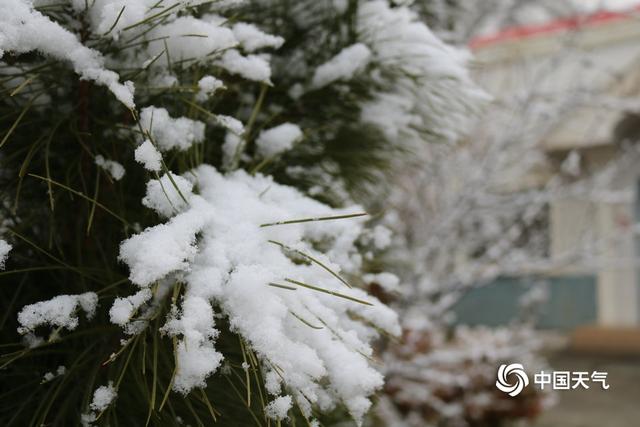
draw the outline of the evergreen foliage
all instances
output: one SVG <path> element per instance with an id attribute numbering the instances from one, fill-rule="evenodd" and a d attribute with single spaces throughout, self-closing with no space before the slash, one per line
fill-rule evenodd
<path id="1" fill-rule="evenodd" d="M 229 426 L 281 425 L 264 414 L 271 398 L 265 388 L 266 361 L 223 315 L 216 315 L 215 350 L 225 356 L 219 371 L 207 378 L 206 386 L 183 395 L 170 391 L 175 379 L 177 338 L 162 334 L 162 327 L 188 292 L 180 276 L 174 276 L 166 298 L 159 298 L 146 327 L 130 335 L 113 323 L 108 310 L 115 300 L 133 294 L 127 265 L 117 260 L 121 242 L 163 221 L 160 214 L 141 206 L 148 182 L 163 175 L 169 178 L 163 190 L 172 208 L 185 197 L 176 181 L 205 163 L 228 173 L 241 169 L 251 176 L 266 175 L 336 209 L 358 202 L 376 216 L 392 183 L 394 168 L 415 160 L 421 144 L 453 140 L 465 127 L 455 119 L 475 112 L 480 95 L 467 77 L 463 57 L 434 38 L 425 62 L 443 60 L 440 69 L 431 74 L 421 63 L 402 68 L 403 57 L 392 59 L 375 50 L 378 41 L 364 30 L 363 8 L 396 19 L 416 20 L 406 6 L 392 7 L 384 1 L 368 2 L 265 1 L 233 2 L 212 1 L 64 2 L 36 0 L 34 9 L 76 36 L 79 43 L 105 57 L 105 68 L 119 75 L 116 97 L 113 83 L 105 84 L 103 71 L 85 70 L 71 60 L 75 51 L 53 53 L 52 40 L 39 40 L 33 48 L 17 49 L 0 36 L 0 237 L 13 245 L 4 271 L 0 271 L 2 311 L 0 322 L 0 424 L 7 426 L 46 425 L 78 425 L 82 413 L 85 421 L 105 425 L 207 425 L 213 420 Z M 283 37 L 283 45 L 271 38 L 254 58 L 272 66 L 270 79 L 246 77 L 262 68 L 234 69 L 224 55 L 235 49 L 226 47 L 194 57 L 185 55 L 207 39 L 187 25 L 179 36 L 162 36 L 162 31 L 182 19 L 208 19 L 222 29 L 241 23 L 254 24 L 267 34 Z M 140 119 L 146 106 L 165 108 L 171 118 L 184 118 L 205 123 L 204 142 L 188 144 L 186 149 L 162 150 L 161 172 L 145 170 L 136 160 L 135 150 L 147 138 L 158 148 L 162 145 L 152 126 L 146 130 Z M 24 306 L 63 294 L 73 295 L 94 292 L 99 296 L 96 314 L 90 321 L 81 313 L 77 329 L 38 327 L 34 334 L 45 338 L 39 343 L 31 334 L 21 340 L 17 315 Z M 392 138 L 385 126 L 363 118 L 363 111 L 382 94 L 405 94 L 430 83 L 434 92 L 414 95 L 409 131 Z M 311 83 L 315 70 L 355 43 L 368 43 L 374 56 L 357 71 L 317 88 Z M 272 157 L 261 157 L 255 145 L 263 130 L 290 122 L 300 127 L 304 136 L 292 149 Z M 291 425 L 346 419 L 353 411 L 341 405 L 313 405 L 311 410 L 296 403 L 288 414 Z M 375 250 L 364 240 L 356 241 L 360 251 L 373 253 L 360 267 L 344 272 L 347 281 L 364 289 L 362 274 L 376 263 Z M 96 405 L 94 390 L 111 382 L 118 394 L 114 404 Z M 11 8 L 30 4 L 24 0 L 8 1 L 0 25 L 21 25 L 19 16 L 11 23 Z M 208 97 L 199 83 L 207 76 L 214 76 L 225 84 Z M 128 82 L 135 84 L 135 107 L 123 101 Z M 43 374 L 60 366 L 66 367 L 64 374 L 43 381 Z M 437 116 L 448 111 L 461 129 L 449 129 L 451 122 Z M 321 253 L 331 246 L 317 240 L 309 246 Z M 230 118 L 238 119 L 244 126 L 241 136 Z M 254 52 L 247 43 L 242 54 L 250 60 Z M 432 110 L 415 107 L 422 102 L 433 102 Z M 296 263 L 313 265 L 317 261 L 301 260 L 290 254 Z M 363 328 L 367 341 L 378 335 Z M 141 7 L 144 13 L 140 19 L 131 17 Z M 213 301 L 216 314 L 225 311 Z M 332 389 L 324 377 L 321 386 Z M 47 38 L 45 28 L 37 37 Z M 158 294 L 161 283 L 151 287 Z"/>

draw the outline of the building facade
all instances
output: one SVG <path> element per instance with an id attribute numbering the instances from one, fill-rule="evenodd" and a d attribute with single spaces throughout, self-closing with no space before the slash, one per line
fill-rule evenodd
<path id="1" fill-rule="evenodd" d="M 542 327 L 572 329 L 591 324 L 604 328 L 640 328 L 640 240 L 637 225 L 640 221 L 640 158 L 635 158 L 634 146 L 640 139 L 640 8 L 623 13 L 600 13 L 586 17 L 565 19 L 538 26 L 510 28 L 498 34 L 475 39 L 469 44 L 475 58 L 474 71 L 478 82 L 493 96 L 496 109 L 508 97 L 548 104 L 551 115 L 541 126 L 549 125 L 537 142 L 546 158 L 547 169 L 532 176 L 523 177 L 520 185 L 541 186 L 568 167 L 573 167 L 576 181 L 611 170 L 604 187 L 588 197 L 568 195 L 550 202 L 548 211 L 549 255 L 551 259 L 568 261 L 558 263 L 544 273 L 550 281 L 550 297 L 540 323 Z M 473 291 L 462 301 L 458 310 L 463 322 L 497 324 L 508 320 L 508 312 L 497 320 L 494 310 L 483 318 L 473 306 L 493 302 L 503 305 L 515 305 L 501 299 L 514 299 L 521 293 L 513 284 L 519 278 L 506 278 L 481 290 Z M 593 255 L 571 262 L 570 252 L 586 243 L 592 242 Z M 526 121 L 528 117 L 517 117 L 520 112 L 514 109 L 514 120 Z"/>

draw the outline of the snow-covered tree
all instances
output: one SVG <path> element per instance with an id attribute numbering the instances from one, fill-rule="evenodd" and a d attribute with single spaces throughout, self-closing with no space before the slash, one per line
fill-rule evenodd
<path id="1" fill-rule="evenodd" d="M 574 199 L 593 202 L 629 200 L 629 192 L 614 185 L 619 176 L 628 173 L 638 161 L 637 146 L 622 143 L 609 161 L 587 162 L 578 149 L 547 153 L 544 144 L 561 127 L 576 120 L 585 109 L 605 108 L 621 117 L 637 108 L 630 87 L 610 63 L 597 63 L 594 52 L 580 48 L 580 25 L 555 38 L 557 47 L 548 57 L 513 59 L 513 75 L 495 73 L 505 80 L 515 77 L 481 115 L 469 136 L 455 143 L 423 146 L 419 168 L 409 168 L 399 180 L 399 189 L 388 199 L 395 209 L 386 218 L 386 224 L 405 239 L 388 252 L 393 264 L 402 265 L 393 281 L 387 276 L 369 275 L 373 290 L 399 311 L 404 338 L 385 351 L 386 393 L 375 411 L 381 425 L 413 426 L 434 425 L 498 425 L 499 420 L 534 417 L 550 399 L 532 388 L 515 399 L 507 399 L 495 389 L 495 372 L 499 364 L 521 360 L 532 372 L 545 364 L 537 355 L 541 343 L 533 329 L 535 320 L 533 306 L 545 298 L 544 277 L 567 267 L 603 265 L 602 251 L 629 236 L 629 227 L 608 235 L 592 228 L 562 254 L 550 251 L 550 208 L 556 202 Z M 437 23 L 442 37 L 464 43 L 488 29 L 565 16 L 575 9 L 570 2 L 493 1 L 489 2 L 420 2 L 422 14 Z M 469 291 L 492 283 L 503 275 L 529 279 L 533 289 L 523 298 L 520 318 L 500 328 L 458 326 L 451 310 Z M 637 134 L 609 135 L 627 143 L 637 143 Z M 626 90 L 615 95 L 616 83 Z M 581 15 L 574 19 L 578 23 L 587 18 Z M 632 265 L 633 260 L 614 260 Z M 469 19 L 459 17 L 467 12 Z"/>
<path id="2" fill-rule="evenodd" d="M 324 417 L 362 421 L 383 382 L 372 343 L 382 336 L 400 334 L 396 313 L 365 291 L 369 271 L 381 275 L 376 254 L 390 244 L 386 228 L 368 228 L 366 212 L 376 214 L 386 203 L 393 177 L 423 144 L 456 141 L 486 96 L 472 84 L 466 69 L 467 54 L 441 42 L 409 7 L 383 1 L 342 1 L 70 0 L 7 0 L 0 3 L 0 101 L 2 209 L 0 260 L 3 264 L 3 352 L 0 363 L 5 391 L 0 410 L 2 425 L 191 424 L 218 420 L 224 425 L 279 425 L 285 420 L 315 425 Z"/>

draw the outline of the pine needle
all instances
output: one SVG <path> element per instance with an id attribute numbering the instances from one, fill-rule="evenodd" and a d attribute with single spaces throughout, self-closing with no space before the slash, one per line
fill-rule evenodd
<path id="1" fill-rule="evenodd" d="M 290 286 L 269 282 L 268 285 L 274 287 L 290 290 L 294 290 L 293 291 L 297 290 L 297 288 Z"/>
<path id="2" fill-rule="evenodd" d="M 204 389 L 200 389 L 201 393 L 202 399 L 209 411 L 214 423 L 217 422 L 216 411 L 210 402 L 206 393 Z"/>
<path id="3" fill-rule="evenodd" d="M 311 256 L 297 249 L 288 246 L 280 242 L 272 240 L 268 240 L 268 242 L 279 246 L 282 248 L 296 253 L 314 263 L 315 263 L 328 272 L 348 287 L 351 288 L 353 287 L 339 275 L 327 266 L 318 260 Z"/>
<path id="4" fill-rule="evenodd" d="M 252 128 L 259 113 L 261 109 L 268 87 L 266 84 L 263 84 L 260 93 L 251 113 L 251 115 L 247 123 L 245 130 L 244 137 L 237 147 L 235 152 L 231 163 L 229 167 L 230 171 L 236 169 L 239 163 L 242 154 L 250 136 Z"/>
<path id="5" fill-rule="evenodd" d="M 149 22 L 166 15 L 174 9 L 182 4 L 178 2 L 173 5 L 167 8 L 162 11 L 148 17 L 138 22 L 128 26 L 122 29 L 122 31 L 127 31 Z"/>
<path id="6" fill-rule="evenodd" d="M 256 416 L 255 414 L 247 404 L 247 403 L 242 396 L 242 395 L 235 385 L 229 378 L 228 376 L 224 376 L 224 377 L 229 383 L 232 388 L 239 398 L 247 407 L 249 413 L 252 417 L 256 423 L 258 427 L 262 427 L 262 425 L 259 420 Z"/>
<path id="7" fill-rule="evenodd" d="M 156 397 L 157 389 L 157 373 L 158 351 L 158 338 L 157 333 L 153 332 L 153 369 L 152 390 L 148 414 L 145 426 L 148 426 L 153 412 L 155 408 Z"/>
<path id="8" fill-rule="evenodd" d="M 294 312 L 292 311 L 289 312 L 293 315 L 293 316 L 304 324 L 314 329 L 320 330 L 325 328 L 321 327 L 323 326 L 315 326 L 310 323 Z"/>
<path id="9" fill-rule="evenodd" d="M 126 342 L 117 352 L 110 355 L 108 359 L 101 364 L 103 367 L 115 361 L 118 356 L 127 349 L 129 345 L 133 342 L 133 338 L 129 338 Z"/>
<path id="10" fill-rule="evenodd" d="M 292 224 L 301 223 L 320 221 L 334 220 L 341 219 L 345 219 L 359 217 L 369 215 L 365 212 L 361 212 L 363 213 L 358 213 L 341 215 L 322 217 L 317 217 L 298 219 L 287 220 L 270 223 L 261 224 L 260 227 L 267 227 L 271 226 Z"/>
<path id="11" fill-rule="evenodd" d="M 185 404 L 189 410 L 192 414 L 196 421 L 199 426 L 204 427 L 204 424 L 193 407 L 191 403 L 188 398 L 185 397 L 184 400 Z"/>
<path id="12" fill-rule="evenodd" d="M 87 225 L 86 233 L 87 237 L 90 233 L 90 232 L 94 217 L 96 204 L 95 200 L 97 200 L 99 188 L 100 178 L 100 172 L 98 168 L 93 198 L 94 202 L 92 202 L 91 208 Z"/>
<path id="13" fill-rule="evenodd" d="M 177 346 L 175 336 L 173 339 L 174 354 L 175 364 L 174 368 L 172 372 L 171 378 L 164 395 L 161 403 L 159 407 L 158 412 L 161 412 L 165 404 L 166 403 L 174 382 L 177 371 L 177 358 L 175 357 L 177 349 Z"/>
<path id="14" fill-rule="evenodd" d="M 30 99 L 30 100 L 25 106 L 18 117 L 14 122 L 0 142 L 0 148 L 6 143 L 8 139 L 15 130 L 20 122 L 32 105 L 35 100 L 38 96 L 36 96 Z"/>
<path id="15" fill-rule="evenodd" d="M 82 276 L 90 279 L 97 282 L 102 283 L 99 279 L 95 278 L 84 272 L 80 269 L 72 266 L 65 262 L 61 259 L 55 256 L 46 250 L 42 248 L 13 229 L 8 229 L 14 236 L 18 238 L 45 255 L 63 266 L 68 269 L 77 273 Z"/>
<path id="16" fill-rule="evenodd" d="M 321 292 L 349 300 L 362 304 L 369 306 L 373 306 L 373 304 L 366 301 L 362 300 L 346 295 L 333 291 L 311 285 L 295 280 L 288 278 L 283 279 L 290 283 L 291 283 L 313 290 Z"/>
<path id="17" fill-rule="evenodd" d="M 239 338 L 243 359 L 243 369 L 245 373 L 245 377 L 247 394 L 247 406 L 251 406 L 251 386 L 249 374 L 248 369 L 244 366 L 248 365 L 247 360 L 245 345 L 241 337 Z"/>
<path id="18" fill-rule="evenodd" d="M 114 22 L 106 32 L 101 35 L 104 36 L 105 36 L 109 34 L 114 29 L 121 18 L 126 7 L 126 5 L 123 5 L 121 9 Z"/>
<path id="19" fill-rule="evenodd" d="M 164 395 L 158 411 L 161 412 L 167 400 L 171 390 L 174 383 L 178 368 L 177 349 L 177 341 L 176 336 L 172 337 L 172 341 L 174 360 L 174 367 L 169 384 Z M 181 287 L 181 283 L 179 282 L 175 284 L 172 300 L 172 304 L 175 305 L 177 301 L 180 291 Z"/>
<path id="20" fill-rule="evenodd" d="M 73 189 L 63 184 L 48 178 L 34 174 L 29 174 L 27 175 L 58 186 L 91 202 L 93 202 L 99 207 L 105 211 L 110 214 L 115 218 L 119 220 L 126 226 L 130 228 L 130 224 L 123 218 L 102 204 L 98 202 L 94 199 L 90 197 L 79 191 Z"/>
<path id="21" fill-rule="evenodd" d="M 35 79 L 39 75 L 34 75 L 24 81 L 18 86 L 10 93 L 10 97 L 12 97 L 19 93 L 20 91 Z"/>

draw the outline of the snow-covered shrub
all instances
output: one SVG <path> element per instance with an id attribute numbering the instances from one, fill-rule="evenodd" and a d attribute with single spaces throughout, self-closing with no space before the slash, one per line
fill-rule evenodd
<path id="1" fill-rule="evenodd" d="M 0 263 L 8 257 L 6 275 L 16 286 L 1 287 L 8 312 L 17 313 L 19 335 L 3 327 L 3 336 L 14 351 L 0 357 L 11 376 L 26 381 L 62 364 L 66 374 L 33 390 L 29 400 L 15 398 L 23 392 L 18 386 L 3 398 L 1 414 L 38 424 L 87 425 L 129 422 L 170 425 L 185 419 L 200 425 L 205 417 L 235 425 L 288 420 L 313 423 L 325 416 L 362 421 L 383 381 L 373 343 L 383 336 L 400 334 L 396 314 L 365 290 L 364 274 L 397 288 L 399 280 L 376 264 L 376 254 L 390 243 L 389 233 L 379 226 L 370 231 L 366 212 L 381 207 L 394 180 L 389 179 L 422 144 L 459 138 L 484 96 L 472 83 L 465 68 L 466 54 L 443 44 L 407 7 L 380 0 L 370 2 L 149 0 L 106 0 L 92 1 L 8 0 L 0 3 L 1 174 L 3 204 L 1 214 L 10 226 L 1 229 Z"/>
<path id="2" fill-rule="evenodd" d="M 428 425 L 499 425 L 516 420 L 532 420 L 555 399 L 548 389 L 542 392 L 529 387 L 514 399 L 495 388 L 497 366 L 514 360 L 521 361 L 531 374 L 547 367 L 536 356 L 540 343 L 535 333 L 526 328 L 503 327 L 497 328 L 478 327 L 474 328 L 460 327 L 454 330 L 451 337 L 446 337 L 444 331 L 433 328 L 405 329 L 402 343 L 385 354 L 385 393 L 376 407 L 374 416 L 381 425 L 416 427 Z"/>

